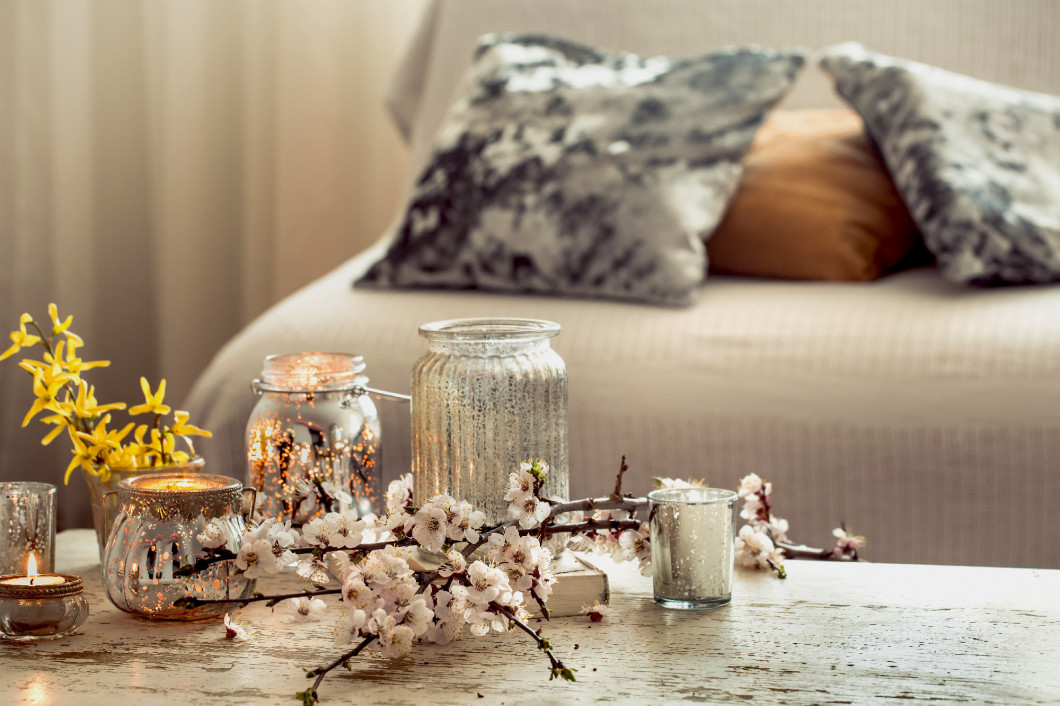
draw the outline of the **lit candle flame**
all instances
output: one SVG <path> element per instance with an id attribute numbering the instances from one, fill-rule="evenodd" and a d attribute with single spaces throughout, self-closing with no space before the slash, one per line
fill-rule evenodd
<path id="1" fill-rule="evenodd" d="M 30 585 L 32 585 L 38 574 L 37 564 L 33 553 L 30 553 L 27 563 L 27 574 L 30 579 Z"/>

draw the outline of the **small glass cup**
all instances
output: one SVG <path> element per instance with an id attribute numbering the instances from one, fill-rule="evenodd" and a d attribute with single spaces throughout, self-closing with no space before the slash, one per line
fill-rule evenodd
<path id="1" fill-rule="evenodd" d="M 666 607 L 685 609 L 705 609 L 727 604 L 731 599 L 734 551 L 734 529 L 736 493 L 730 490 L 692 487 L 655 490 L 649 493 L 649 521 L 652 557 L 653 590 L 656 602 Z"/>
<path id="2" fill-rule="evenodd" d="M 27 572 L 27 564 L 30 554 L 34 556 L 39 574 L 52 573 L 54 569 L 54 553 L 56 526 L 56 486 L 47 483 L 31 482 L 2 482 L 0 486 L 0 575 L 23 574 Z"/>

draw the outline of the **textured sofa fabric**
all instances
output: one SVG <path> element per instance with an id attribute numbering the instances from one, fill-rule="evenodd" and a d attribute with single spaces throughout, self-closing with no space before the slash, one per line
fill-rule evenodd
<path id="1" fill-rule="evenodd" d="M 412 364 L 426 348 L 415 329 L 427 321 L 468 316 L 517 316 L 555 320 L 564 327 L 554 344 L 569 372 L 571 489 L 574 495 L 609 491 L 622 453 L 629 457 L 628 489 L 644 492 L 652 475 L 697 477 L 730 489 L 749 471 L 773 481 L 775 513 L 790 520 L 793 539 L 826 545 L 839 521 L 869 539 L 865 557 L 877 561 L 1060 567 L 1060 543 L 1042 542 L 1042 525 L 1060 502 L 1060 414 L 1060 293 L 1054 286 L 978 290 L 946 282 L 934 268 L 914 269 L 870 283 L 803 282 L 712 276 L 684 309 L 542 296 L 425 291 L 379 291 L 350 288 L 396 235 L 391 230 L 376 247 L 280 303 L 229 343 L 199 379 L 187 406 L 216 436 L 201 446 L 213 470 L 241 475 L 243 427 L 254 400 L 246 388 L 266 354 L 310 350 L 343 350 L 364 355 L 372 386 L 407 393 Z M 730 45 L 821 48 L 846 40 L 983 79 L 1047 93 L 1060 93 L 1060 46 L 1051 35 L 1060 22 L 1060 5 L 1047 2 L 996 3 L 979 0 L 914 0 L 777 3 L 772 0 L 696 0 L 500 3 L 490 0 L 434 3 L 404 65 L 392 103 L 412 147 L 411 187 L 429 158 L 435 135 L 479 36 L 492 32 L 552 31 L 579 41 L 638 53 L 696 56 Z M 408 408 L 382 402 L 384 476 L 392 478 L 409 467 Z M 806 70 L 782 108 L 842 108 L 823 72 Z"/>

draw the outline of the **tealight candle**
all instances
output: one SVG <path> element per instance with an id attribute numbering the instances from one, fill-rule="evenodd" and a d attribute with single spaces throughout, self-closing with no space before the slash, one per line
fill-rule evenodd
<path id="1" fill-rule="evenodd" d="M 31 554 L 27 563 L 27 574 L 0 577 L 0 638 L 21 641 L 58 638 L 73 633 L 88 616 L 88 604 L 83 594 L 83 585 L 81 577 L 62 574 L 38 574 L 35 557 Z"/>
<path id="2" fill-rule="evenodd" d="M 216 489 L 224 487 L 225 483 L 213 477 L 198 474 L 184 477 L 165 476 L 156 478 L 150 477 L 141 477 L 136 485 L 139 490 L 171 492 L 195 492 Z"/>

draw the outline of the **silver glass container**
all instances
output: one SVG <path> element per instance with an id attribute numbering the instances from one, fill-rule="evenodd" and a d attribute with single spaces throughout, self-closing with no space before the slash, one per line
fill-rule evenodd
<path id="1" fill-rule="evenodd" d="M 208 523 L 219 524 L 230 551 L 237 552 L 246 525 L 243 514 L 244 488 L 238 480 L 223 476 L 200 473 L 190 474 L 173 473 L 142 476 L 121 481 L 116 492 L 107 493 L 104 504 L 110 530 L 102 564 L 103 583 L 107 597 L 119 609 L 142 618 L 164 620 L 195 620 L 218 616 L 232 609 L 230 604 L 211 604 L 192 609 L 174 607 L 175 600 L 187 597 L 209 600 L 246 598 L 252 594 L 254 583 L 237 572 L 231 559 L 211 564 L 187 577 L 179 570 L 209 556 L 199 538 Z"/>
<path id="2" fill-rule="evenodd" d="M 266 357 L 260 379 L 253 381 L 253 391 L 260 396 L 247 423 L 247 485 L 258 490 L 261 517 L 302 524 L 329 511 L 355 510 L 362 515 L 377 511 L 381 506 L 380 449 L 380 420 L 375 406 L 367 391 L 363 357 L 346 354 L 312 352 Z"/>
<path id="3" fill-rule="evenodd" d="M 53 484 L 34 482 L 2 482 L 0 486 L 0 574 L 17 574 L 26 571 L 28 557 L 32 555 L 40 573 L 50 573 L 54 568 L 54 551 L 56 527 L 56 488 Z"/>
<path id="4" fill-rule="evenodd" d="M 443 492 L 467 501 L 485 513 L 490 524 L 507 519 L 507 505 L 503 498 L 509 474 L 528 458 L 542 459 L 551 466 L 543 494 L 547 497 L 568 498 L 567 377 L 563 359 L 551 348 L 550 341 L 561 329 L 555 322 L 527 319 L 487 318 L 440 321 L 420 326 L 419 333 L 428 340 L 428 352 L 416 362 L 412 374 L 412 460 L 416 503 Z"/>
<path id="5" fill-rule="evenodd" d="M 653 589 L 655 601 L 666 607 L 686 609 L 712 608 L 727 604 L 731 599 L 734 556 L 734 534 L 736 493 L 726 489 L 691 487 L 654 490 L 648 494 Z"/>

